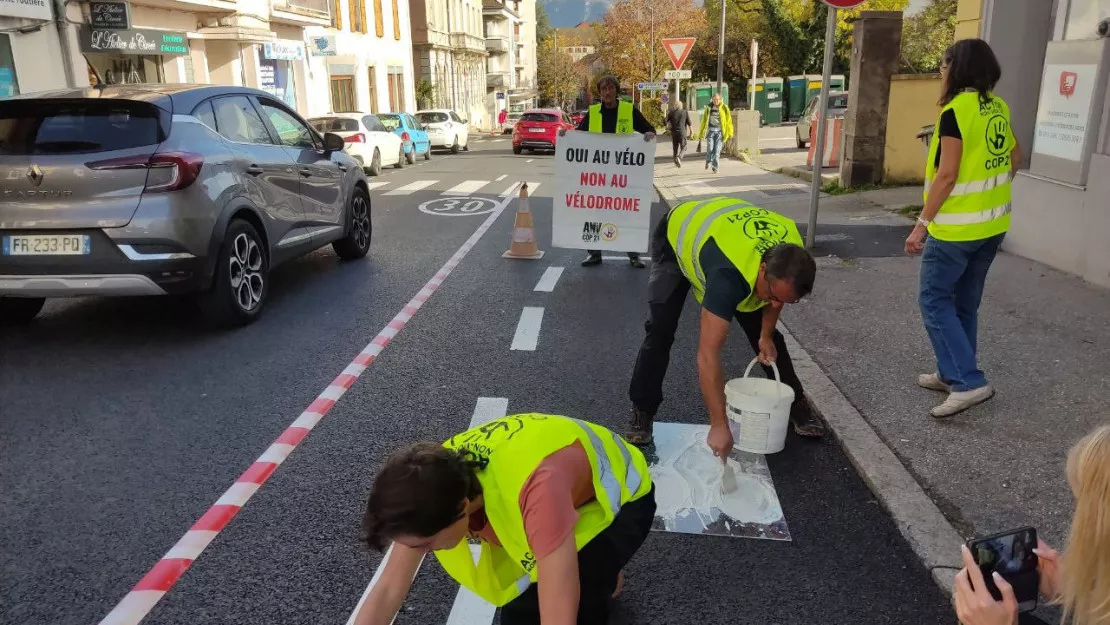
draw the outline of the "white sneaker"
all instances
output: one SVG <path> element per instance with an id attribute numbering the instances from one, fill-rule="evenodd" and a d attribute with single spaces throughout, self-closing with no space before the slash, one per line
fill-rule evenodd
<path id="1" fill-rule="evenodd" d="M 917 377 L 917 384 L 921 387 L 930 390 L 949 393 L 950 389 L 949 385 L 943 382 L 940 378 L 938 373 L 931 373 L 927 374 L 922 374 Z"/>
<path id="2" fill-rule="evenodd" d="M 936 418 L 949 417 L 988 400 L 994 396 L 994 390 L 989 384 L 982 387 L 968 391 L 960 392 L 951 392 L 942 404 L 932 409 L 931 415 Z"/>

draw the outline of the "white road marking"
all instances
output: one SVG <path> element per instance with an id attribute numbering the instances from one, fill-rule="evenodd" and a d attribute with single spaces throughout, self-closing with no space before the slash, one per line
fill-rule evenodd
<path id="1" fill-rule="evenodd" d="M 500 398 L 478 397 L 470 423 L 469 429 L 506 415 L 508 404 L 508 398 Z M 356 617 L 372 590 L 378 582 L 389 560 L 392 549 L 391 545 L 379 565 L 368 586 L 347 621 L 347 625 L 354 625 Z M 485 607 L 468 599 L 466 605 L 467 615 L 478 609 L 485 610 Z M 489 607 L 489 616 L 482 625 L 488 625 L 492 620 L 494 607 L 487 603 Z M 454 605 L 458 606 L 463 593 L 474 594 L 467 590 L 460 587 L 460 592 Z M 448 622 L 455 624 L 455 613 L 454 607 Z M 457 620 L 458 625 L 468 624 L 473 621 Z M 417 568 L 417 572 L 422 564 L 423 558 Z M 477 601 L 485 602 L 474 596 Z"/>
<path id="2" fill-rule="evenodd" d="M 526 163 L 530 163 L 534 161 L 534 159 L 528 159 L 524 162 Z"/>
<path id="3" fill-rule="evenodd" d="M 376 182 L 368 182 L 367 185 L 368 190 L 372 191 L 373 190 L 387 185 L 389 183 L 386 181 L 378 181 Z"/>
<path id="4" fill-rule="evenodd" d="M 515 182 L 509 187 L 499 194 L 500 197 L 515 197 L 519 195 L 520 185 L 520 181 Z M 527 181 L 528 187 L 529 197 L 532 197 L 536 195 L 536 191 L 540 186 L 539 182 Z"/>
<path id="5" fill-rule="evenodd" d="M 408 195 L 437 183 L 439 180 L 422 180 L 413 182 L 393 190 L 386 192 L 385 195 Z"/>
<path id="6" fill-rule="evenodd" d="M 524 307 L 522 311 L 510 349 L 520 351 L 534 351 L 537 345 L 544 311 L 544 307 Z"/>
<path id="7" fill-rule="evenodd" d="M 460 587 L 446 625 L 490 625 L 493 621 L 496 610 L 494 606 L 464 587 Z M 470 544 L 470 550 L 476 563 L 479 559 L 481 551 L 481 545 Z"/>
<path id="8" fill-rule="evenodd" d="M 443 195 L 461 195 L 465 196 L 477 191 L 491 182 L 487 180 L 467 180 L 443 192 Z"/>
<path id="9" fill-rule="evenodd" d="M 619 260 L 628 261 L 628 256 L 604 256 L 603 254 L 602 259 L 605 260 Z M 641 255 L 639 259 L 646 262 L 651 261 L 651 257 L 647 256 Z"/>
<path id="10" fill-rule="evenodd" d="M 499 182 L 507 177 L 507 174 L 503 174 L 497 178 L 496 179 L 495 181 Z"/>
<path id="11" fill-rule="evenodd" d="M 559 278 L 564 271 L 563 267 L 553 267 L 548 267 L 535 287 L 533 291 L 542 292 L 552 292 Z"/>

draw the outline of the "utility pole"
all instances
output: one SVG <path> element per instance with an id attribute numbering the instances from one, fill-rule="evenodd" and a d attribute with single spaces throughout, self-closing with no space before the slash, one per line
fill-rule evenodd
<path id="1" fill-rule="evenodd" d="M 649 82 L 654 82 L 654 55 L 655 32 L 654 25 L 654 2 L 653 0 L 649 2 L 650 20 L 651 25 L 649 46 L 650 50 L 650 71 Z M 654 89 L 652 92 L 653 99 L 655 95 Z"/>
<path id="2" fill-rule="evenodd" d="M 825 43 L 822 86 L 818 101 L 818 111 L 817 130 L 815 140 L 811 187 L 810 210 L 806 238 L 806 248 L 812 248 L 815 243 L 819 201 L 819 196 L 822 185 L 822 169 L 826 138 L 827 114 L 831 71 L 834 53 L 835 35 L 837 20 L 837 8 L 830 4 L 827 11 L 826 38 Z"/>
<path id="3" fill-rule="evenodd" d="M 723 69 L 725 50 L 726 0 L 720 0 L 721 4 L 720 11 L 720 26 L 718 54 L 717 73 L 717 93 L 723 95 L 722 87 L 723 81 Z"/>
<path id="4" fill-rule="evenodd" d="M 452 36 L 453 24 L 451 18 L 451 0 L 444 0 L 446 7 L 447 26 L 446 26 L 450 57 L 449 59 L 451 78 L 451 95 L 452 109 L 458 111 L 457 100 L 457 93 L 458 79 L 455 70 L 454 62 L 455 52 Z"/>

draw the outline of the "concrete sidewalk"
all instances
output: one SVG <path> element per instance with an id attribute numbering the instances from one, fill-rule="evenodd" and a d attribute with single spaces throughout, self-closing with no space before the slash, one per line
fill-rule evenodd
<path id="1" fill-rule="evenodd" d="M 952 567 L 959 564 L 959 540 L 1031 524 L 1050 545 L 1063 547 L 1073 503 L 1064 473 L 1065 455 L 1074 442 L 1107 419 L 1106 402 L 1110 373 L 1103 364 L 1110 360 L 1110 292 L 1021 257 L 1001 253 L 991 271 L 980 313 L 979 362 L 997 390 L 997 396 L 985 404 L 946 420 L 934 420 L 928 413 L 944 396 L 916 387 L 916 375 L 935 370 L 935 361 L 916 306 L 920 259 L 905 257 L 901 247 L 913 221 L 897 213 L 900 204 L 921 204 L 920 189 L 907 188 L 821 198 L 816 255 L 820 269 L 814 294 L 783 312 L 783 323 L 815 364 L 811 378 L 802 377 L 811 400 L 828 421 L 849 455 L 941 585 L 950 589 Z M 804 227 L 808 214 L 809 194 L 779 194 L 792 180 L 731 160 L 718 176 L 727 183 L 711 183 L 716 191 L 733 194 L 791 217 Z M 666 164 L 658 164 L 655 182 L 668 205 L 704 194 L 687 180 L 707 178 L 695 169 L 689 179 Z M 908 473 L 927 494 L 932 512 L 903 494 L 896 473 Z M 883 452 L 859 443 L 862 433 L 882 441 L 900 462 L 883 464 Z"/>

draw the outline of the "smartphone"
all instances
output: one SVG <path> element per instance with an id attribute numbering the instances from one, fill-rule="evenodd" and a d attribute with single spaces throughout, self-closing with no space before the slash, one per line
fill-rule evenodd
<path id="1" fill-rule="evenodd" d="M 1026 527 L 969 541 L 967 545 L 983 576 L 987 589 L 996 600 L 1001 600 L 1001 594 L 994 581 L 992 573 L 997 572 L 1013 587 L 1020 612 L 1032 611 L 1037 607 L 1039 584 L 1038 558 L 1033 551 L 1038 545 L 1036 530 L 1032 527 Z"/>

